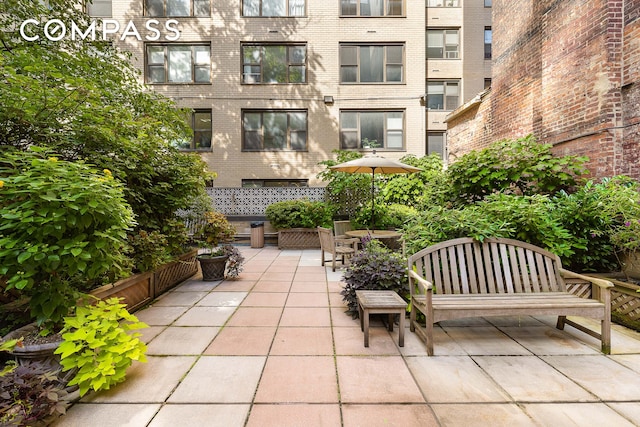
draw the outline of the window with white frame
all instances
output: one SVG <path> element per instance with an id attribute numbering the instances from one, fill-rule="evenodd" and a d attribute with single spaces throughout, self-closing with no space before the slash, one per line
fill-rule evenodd
<path id="1" fill-rule="evenodd" d="M 86 2 L 86 11 L 89 16 L 94 17 L 112 17 L 112 0 L 94 0 Z"/>
<path id="2" fill-rule="evenodd" d="M 484 6 L 487 7 L 492 7 L 492 0 L 484 0 Z"/>
<path id="3" fill-rule="evenodd" d="M 210 150 L 212 138 L 212 113 L 211 109 L 194 109 L 188 117 L 188 121 L 193 133 L 193 137 L 182 141 L 178 141 L 174 144 L 181 150 Z"/>
<path id="4" fill-rule="evenodd" d="M 340 112 L 340 149 L 348 149 L 379 148 L 393 150 L 402 150 L 404 147 L 404 111 L 383 111 L 351 110 L 344 110 Z"/>
<path id="5" fill-rule="evenodd" d="M 269 44 L 242 44 L 243 70 L 243 83 L 248 84 L 275 84 L 298 83 L 306 83 L 306 68 L 307 56 L 306 44 L 287 44 L 283 45 Z"/>
<path id="6" fill-rule="evenodd" d="M 307 110 L 243 110 L 242 115 L 242 151 L 282 151 L 286 150 L 297 151 L 307 151 Z"/>
<path id="7" fill-rule="evenodd" d="M 459 29 L 427 29 L 427 57 L 433 59 L 459 59 Z"/>
<path id="8" fill-rule="evenodd" d="M 146 82 L 154 84 L 206 83 L 210 83 L 210 74 L 211 70 L 210 59 L 210 45 L 160 44 L 147 44 L 146 49 Z"/>
<path id="9" fill-rule="evenodd" d="M 459 81 L 447 81 L 431 80 L 427 82 L 427 108 L 431 110 L 453 110 L 459 106 Z"/>
<path id="10" fill-rule="evenodd" d="M 460 0 L 427 0 L 427 7 L 460 7 Z"/>
<path id="11" fill-rule="evenodd" d="M 247 17 L 301 17 L 306 15 L 306 0 L 242 0 L 242 16 Z"/>
<path id="12" fill-rule="evenodd" d="M 145 16 L 160 17 L 178 17 L 185 16 L 206 17 L 211 16 L 211 0 L 145 0 Z"/>
<path id="13" fill-rule="evenodd" d="M 402 83 L 404 80 L 404 44 L 370 45 L 364 45 L 345 43 L 341 43 L 340 48 L 340 83 Z"/>
<path id="14" fill-rule="evenodd" d="M 427 155 L 436 154 L 442 159 L 444 159 L 445 151 L 445 132 L 427 132 L 427 149 L 426 151 Z"/>
<path id="15" fill-rule="evenodd" d="M 490 27 L 485 27 L 484 32 L 484 58 L 487 59 L 491 59 L 492 57 L 492 28 Z"/>
<path id="16" fill-rule="evenodd" d="M 341 16 L 373 16 L 377 17 L 386 16 L 403 16 L 403 0 L 341 0 Z"/>

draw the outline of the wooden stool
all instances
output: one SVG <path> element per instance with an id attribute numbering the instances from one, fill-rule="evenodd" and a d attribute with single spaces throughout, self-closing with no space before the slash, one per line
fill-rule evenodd
<path id="1" fill-rule="evenodd" d="M 404 347 L 404 328 L 406 308 L 408 304 L 394 291 L 382 291 L 360 290 L 356 292 L 360 319 L 361 329 L 364 333 L 364 346 L 369 348 L 369 314 L 389 314 L 388 330 L 393 332 L 394 314 L 400 314 L 399 331 L 399 346 Z"/>

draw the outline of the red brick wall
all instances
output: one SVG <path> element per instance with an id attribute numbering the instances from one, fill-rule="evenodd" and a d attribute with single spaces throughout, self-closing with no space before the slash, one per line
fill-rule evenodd
<path id="1" fill-rule="evenodd" d="M 640 99 L 639 77 L 640 73 L 640 2 L 635 0 L 493 0 L 493 73 L 491 94 L 480 108 L 491 108 L 490 141 L 516 138 L 533 133 L 540 142 L 553 144 L 555 153 L 585 155 L 592 159 L 588 165 L 593 175 L 601 177 L 624 173 L 640 179 L 640 153 L 638 147 Z M 455 146 L 459 144 L 454 133 L 448 141 Z M 477 142 L 467 142 L 466 146 L 476 146 Z M 464 120 L 478 120 L 467 115 Z M 449 126 L 459 123 L 454 120 Z"/>

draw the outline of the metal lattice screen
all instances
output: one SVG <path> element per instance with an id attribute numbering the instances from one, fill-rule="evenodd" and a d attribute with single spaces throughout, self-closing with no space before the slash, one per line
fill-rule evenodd
<path id="1" fill-rule="evenodd" d="M 232 216 L 264 216 L 267 206 L 275 202 L 305 198 L 311 201 L 326 201 L 326 192 L 324 187 L 280 187 L 258 188 L 231 188 L 211 187 L 206 190 L 213 201 L 214 208 L 225 215 Z"/>

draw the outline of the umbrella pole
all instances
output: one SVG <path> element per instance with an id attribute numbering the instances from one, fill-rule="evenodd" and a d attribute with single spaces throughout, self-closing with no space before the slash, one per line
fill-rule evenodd
<path id="1" fill-rule="evenodd" d="M 372 203 L 371 226 L 371 229 L 375 229 L 374 225 L 375 223 L 375 190 L 374 186 L 375 180 L 375 168 L 373 168 L 372 171 L 372 183 L 371 185 Z"/>

